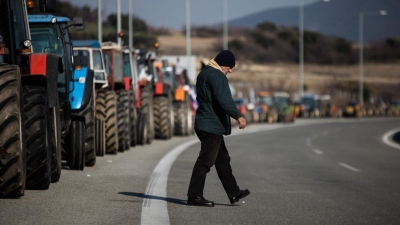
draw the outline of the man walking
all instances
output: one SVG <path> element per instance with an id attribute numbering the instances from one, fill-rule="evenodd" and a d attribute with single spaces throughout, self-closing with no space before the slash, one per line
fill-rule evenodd
<path id="1" fill-rule="evenodd" d="M 195 127 L 195 131 L 201 143 L 201 149 L 193 170 L 187 196 L 188 196 L 187 204 L 190 205 L 214 207 L 214 202 L 206 200 L 203 196 L 203 192 L 207 173 L 209 172 L 211 167 L 215 164 L 217 173 L 227 194 L 231 204 L 233 204 L 250 194 L 249 190 L 240 190 L 232 173 L 232 169 L 230 163 L 230 157 L 225 144 L 223 136 L 231 134 L 230 116 L 239 122 L 239 128 L 244 129 L 246 125 L 246 121 L 237 109 L 232 97 L 227 78 L 227 74 L 232 72 L 235 65 L 235 56 L 230 50 L 223 50 L 200 72 L 197 78 L 196 84 L 198 107 L 196 112 Z"/>

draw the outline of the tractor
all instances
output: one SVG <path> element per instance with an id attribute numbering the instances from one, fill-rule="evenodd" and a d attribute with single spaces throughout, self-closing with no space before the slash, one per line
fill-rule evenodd
<path id="1" fill-rule="evenodd" d="M 153 101 L 154 99 L 154 87 L 155 81 L 158 81 L 159 79 L 158 75 L 154 66 L 154 63 L 156 59 L 156 53 L 152 51 L 142 50 L 137 49 L 135 52 L 135 56 L 137 64 L 138 77 L 138 81 L 139 95 L 137 103 L 138 112 L 137 137 L 137 143 L 140 145 L 151 144 L 155 136 L 154 109 Z"/>
<path id="2" fill-rule="evenodd" d="M 105 94 L 104 92 L 108 86 L 107 74 L 106 74 L 103 55 L 101 48 L 101 44 L 96 40 L 73 40 L 73 52 L 74 56 L 82 55 L 84 59 L 84 66 L 94 70 L 93 90 L 93 94 L 95 101 L 95 133 L 94 137 L 95 141 L 96 156 L 104 156 L 106 149 L 106 138 L 105 119 L 110 112 L 111 112 L 109 107 L 107 107 L 107 103 L 105 100 Z"/>
<path id="3" fill-rule="evenodd" d="M 33 51 L 38 53 L 43 52 L 57 54 L 62 60 L 63 70 L 58 77 L 58 90 L 56 94 L 58 103 L 54 110 L 54 120 L 61 125 L 57 128 L 56 133 L 60 134 L 62 154 L 62 158 L 65 159 L 70 169 L 75 170 L 83 170 L 85 166 L 94 166 L 96 161 L 96 153 L 94 147 L 94 102 L 92 93 L 94 72 L 83 65 L 83 56 L 78 55 L 73 57 L 73 48 L 68 28 L 74 26 L 76 30 L 83 30 L 82 18 L 74 18 L 72 24 L 69 18 L 50 15 L 28 15 L 32 40 Z"/>
<path id="4" fill-rule="evenodd" d="M 15 198 L 24 195 L 26 189 L 48 189 L 52 181 L 56 182 L 60 178 L 61 166 L 57 162 L 59 158 L 56 151 L 58 143 L 56 132 L 52 132 L 57 126 L 50 117 L 57 105 L 57 77 L 61 69 L 61 60 L 57 55 L 44 53 L 32 53 L 32 44 L 27 16 L 27 7 L 34 3 L 30 1 L 28 5 L 25 0 L 0 0 L 0 135 L 0 198 Z M 55 0 L 40 0 L 39 6 L 41 12 L 55 12 Z"/>

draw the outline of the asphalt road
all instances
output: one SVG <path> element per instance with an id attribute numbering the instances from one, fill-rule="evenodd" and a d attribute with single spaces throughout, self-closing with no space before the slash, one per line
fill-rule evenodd
<path id="1" fill-rule="evenodd" d="M 231 206 L 213 167 L 207 178 L 204 197 L 217 203 L 214 208 L 186 206 L 186 193 L 192 169 L 200 147 L 195 137 L 175 138 L 168 141 L 157 140 L 151 145 L 135 147 L 126 152 L 97 158 L 97 166 L 80 171 L 71 171 L 65 168 L 59 182 L 51 185 L 48 191 L 27 190 L 24 196 L 19 199 L 0 199 L 0 224 L 167 224 L 185 225 L 192 224 L 211 225 L 228 224 L 356 224 L 400 224 L 400 148 L 384 143 L 384 137 L 388 132 L 400 127 L 400 118 L 369 118 L 367 119 L 332 119 L 298 120 L 294 124 L 258 125 L 250 125 L 244 131 L 234 127 L 234 135 L 224 138 L 232 159 L 231 164 L 240 188 L 248 188 L 252 193 L 237 204 Z"/>

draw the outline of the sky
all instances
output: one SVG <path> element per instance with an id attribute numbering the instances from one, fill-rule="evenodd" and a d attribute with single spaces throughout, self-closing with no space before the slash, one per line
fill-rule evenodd
<path id="1" fill-rule="evenodd" d="M 134 15 L 144 20 L 149 25 L 157 27 L 172 28 L 180 29 L 184 27 L 186 23 L 186 0 L 120 0 L 121 4 L 121 13 L 128 14 L 129 6 L 129 1 L 132 1 L 132 11 Z M 266 10 L 290 6 L 299 6 L 299 0 L 227 0 L 228 10 L 228 20 L 236 19 L 262 11 Z M 191 26 L 210 25 L 218 24 L 223 22 L 224 0 L 190 0 L 190 14 Z M 117 0 L 101 0 L 104 14 L 106 15 L 117 12 Z M 73 5 L 80 6 L 88 5 L 92 9 L 96 9 L 98 0 L 60 0 L 65 2 L 69 2 Z M 304 0 L 305 5 L 319 0 Z"/>

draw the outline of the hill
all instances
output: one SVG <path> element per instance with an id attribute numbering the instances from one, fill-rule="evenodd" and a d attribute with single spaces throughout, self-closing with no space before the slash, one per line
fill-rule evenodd
<path id="1" fill-rule="evenodd" d="M 396 0 L 331 0 L 329 3 L 321 2 L 310 4 L 304 6 L 304 26 L 305 30 L 315 31 L 324 34 L 338 36 L 356 42 L 358 41 L 359 17 L 359 12 L 377 12 L 380 10 L 385 10 L 389 13 L 385 16 L 364 16 L 364 39 L 366 42 L 381 41 L 389 37 L 400 37 L 400 5 L 400 1 Z M 280 25 L 299 27 L 299 7 L 288 7 L 284 8 L 262 11 L 258 13 L 241 18 L 229 21 L 229 27 L 256 27 L 257 24 L 266 21 Z"/>

